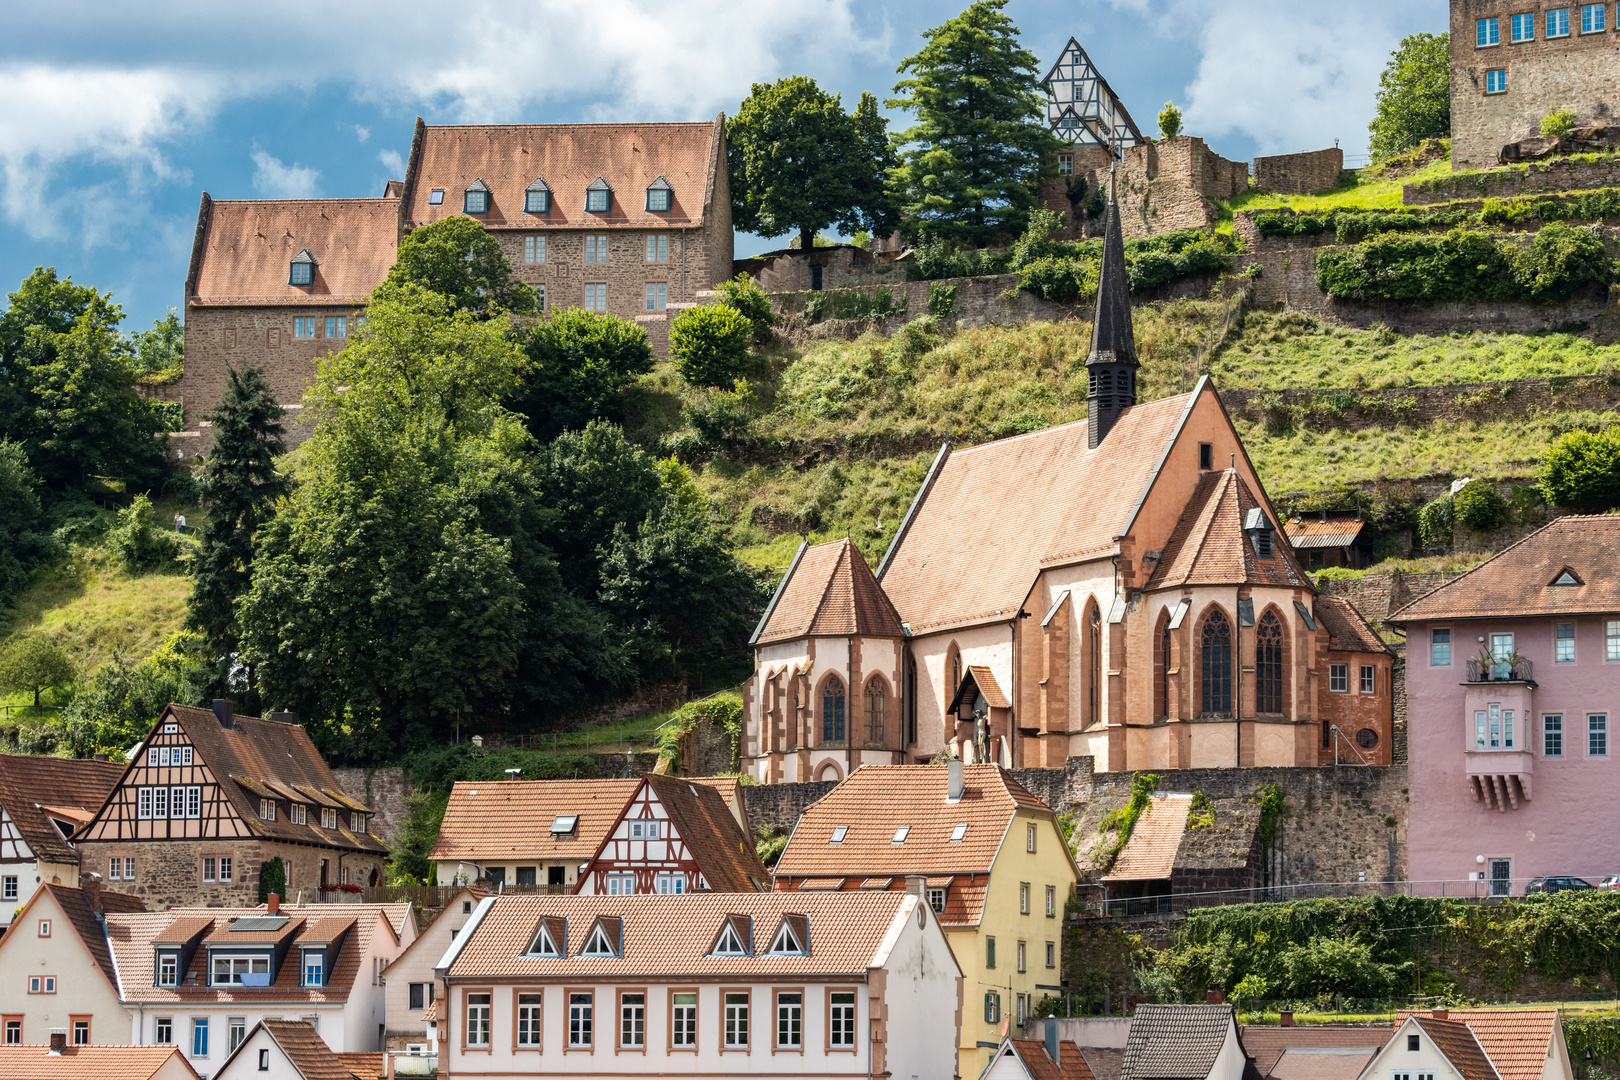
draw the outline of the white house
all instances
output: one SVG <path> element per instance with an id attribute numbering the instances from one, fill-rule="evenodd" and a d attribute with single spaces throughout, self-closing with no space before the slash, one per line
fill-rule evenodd
<path id="1" fill-rule="evenodd" d="M 79 885 L 80 856 L 71 839 L 80 827 L 90 820 L 116 786 L 123 767 L 106 762 L 0 754 L 0 930 L 9 924 L 15 911 L 42 885 Z"/>
<path id="2" fill-rule="evenodd" d="M 387 1075 L 384 1053 L 338 1053 L 333 1051 L 307 1021 L 265 1019 L 258 1022 L 227 1058 L 212 1080 L 323 1080 L 352 1076 L 359 1080 L 373 1080 Z"/>
<path id="3" fill-rule="evenodd" d="M 1573 1080 L 1574 1075 L 1558 1009 L 1452 1010 L 1439 1009 L 1405 1015 L 1397 1020 L 1393 1036 L 1361 1071 L 1361 1080 L 1402 1074 L 1427 1080 Z"/>
<path id="4" fill-rule="evenodd" d="M 963 993 L 961 973 L 917 878 L 909 892 L 717 893 L 571 896 L 511 894 L 486 898 L 439 962 L 438 1038 L 441 1073 L 490 1077 L 645 1074 L 702 1076 L 947 1077 L 954 1075 Z"/>
<path id="5" fill-rule="evenodd" d="M 487 894 L 469 887 L 464 887 L 453 895 L 433 921 L 421 930 L 417 938 L 385 969 L 386 999 L 386 1049 L 423 1055 L 432 1054 L 428 1031 L 427 1009 L 434 1004 L 437 987 L 434 966 L 470 918 L 477 904 Z"/>

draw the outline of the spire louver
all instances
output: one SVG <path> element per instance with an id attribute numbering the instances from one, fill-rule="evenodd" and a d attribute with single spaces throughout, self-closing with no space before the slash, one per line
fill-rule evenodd
<path id="1" fill-rule="evenodd" d="M 1105 235 L 1088 368 L 1088 445 L 1094 449 L 1103 441 L 1123 410 L 1136 403 L 1135 373 L 1138 366 L 1131 317 L 1128 274 L 1126 267 L 1117 199 L 1111 199 L 1106 212 Z"/>

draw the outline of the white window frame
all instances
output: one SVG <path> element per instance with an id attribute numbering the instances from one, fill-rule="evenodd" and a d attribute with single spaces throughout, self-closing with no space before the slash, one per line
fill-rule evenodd
<path id="1" fill-rule="evenodd" d="M 1605 621 L 1605 662 L 1620 662 L 1620 620 L 1612 620 Z"/>
<path id="2" fill-rule="evenodd" d="M 804 1043 L 803 1033 L 804 1017 L 804 993 L 797 991 L 777 991 L 775 995 L 775 1026 L 774 1035 L 776 1048 L 787 1050 L 802 1050 Z"/>
<path id="3" fill-rule="evenodd" d="M 1586 756 L 1604 758 L 1608 757 L 1607 746 L 1607 713 L 1588 713 L 1587 718 L 1587 729 L 1588 739 Z"/>
<path id="4" fill-rule="evenodd" d="M 182 786 L 175 786 L 170 789 L 170 816 L 175 819 L 184 819 L 186 810 L 186 788 Z"/>
<path id="5" fill-rule="evenodd" d="M 335 809 L 331 808 L 322 808 L 321 813 L 321 827 L 325 829 L 337 829 L 337 813 Z"/>
<path id="6" fill-rule="evenodd" d="M 667 895 L 681 895 L 686 893 L 686 875 L 681 872 L 667 872 L 658 874 L 656 879 L 655 890 L 658 894 Z"/>
<path id="7" fill-rule="evenodd" d="M 179 980 L 179 954 L 174 952 L 162 952 L 159 957 L 159 965 L 157 979 L 157 986 L 162 987 L 177 987 Z"/>
<path id="8" fill-rule="evenodd" d="M 1329 664 L 1329 691 L 1335 693 L 1349 693 L 1348 673 L 1350 665 L 1345 664 Z"/>
<path id="9" fill-rule="evenodd" d="M 241 986 L 241 974 L 271 974 L 269 957 L 261 953 L 248 954 L 214 953 L 208 957 L 208 986 Z M 222 962 L 226 965 L 225 979 L 221 982 L 218 969 Z M 255 971 L 255 965 L 264 964 L 263 972 Z M 238 966 L 246 964 L 244 968 L 238 970 Z"/>
<path id="10" fill-rule="evenodd" d="M 1571 622 L 1554 623 L 1554 664 L 1571 664 L 1576 662 L 1576 646 L 1575 623 Z"/>
<path id="11" fill-rule="evenodd" d="M 1069 176 L 1074 174 L 1074 155 L 1071 153 L 1060 153 L 1058 156 L 1058 174 L 1061 176 Z"/>
<path id="12" fill-rule="evenodd" d="M 137 789 L 137 816 L 139 820 L 150 820 L 153 816 L 153 800 L 152 796 L 153 788 L 142 786 Z"/>
<path id="13" fill-rule="evenodd" d="M 466 994 L 465 1007 L 465 1045 L 469 1047 L 488 1048 L 491 1044 L 491 1016 L 493 1005 L 493 994 L 488 992 Z"/>
<path id="14" fill-rule="evenodd" d="M 1606 19 L 1607 3 L 1582 5 L 1581 22 L 1581 34 L 1603 33 L 1606 29 Z"/>
<path id="15" fill-rule="evenodd" d="M 568 1047 L 584 1049 L 593 1047 L 593 1034 L 594 996 L 592 992 L 572 992 L 568 995 Z"/>
<path id="16" fill-rule="evenodd" d="M 604 885 L 607 895 L 635 895 L 635 877 L 633 873 L 609 873 L 604 876 Z"/>
<path id="17" fill-rule="evenodd" d="M 1376 694 L 1376 665 L 1360 665 L 1359 680 L 1359 692 L 1363 694 Z"/>
<path id="18" fill-rule="evenodd" d="M 17 875 L 5 875 L 0 881 L 0 900 L 7 901 L 15 901 L 19 899 L 19 879 Z"/>
<path id="19" fill-rule="evenodd" d="M 1546 14 L 1546 29 L 1545 36 L 1550 39 L 1570 36 L 1570 9 L 1566 7 L 1559 9 L 1547 9 Z"/>
<path id="20" fill-rule="evenodd" d="M 1542 723 L 1542 757 L 1563 758 L 1563 714 L 1559 713 L 1543 714 Z M 1549 722 L 1554 726 L 1549 730 Z M 1556 745 L 1556 749 L 1549 748 Z"/>
<path id="21" fill-rule="evenodd" d="M 1535 40 L 1535 12 L 1510 14 L 1510 42 L 1515 43 L 1521 43 Z M 1528 33 L 1522 37 L 1520 33 L 1521 26 L 1528 26 Z"/>
<path id="22" fill-rule="evenodd" d="M 1453 630 L 1449 627 L 1435 627 L 1430 630 L 1429 666 L 1433 668 L 1448 668 L 1452 666 L 1453 658 Z M 1445 657 L 1443 661 L 1437 659 L 1443 647 Z M 1445 635 L 1444 642 L 1439 639 L 1441 634 Z"/>
<path id="23" fill-rule="evenodd" d="M 168 806 L 169 789 L 165 786 L 156 786 L 151 789 L 153 802 L 151 817 L 155 820 L 167 819 L 169 815 Z"/>
<path id="24" fill-rule="evenodd" d="M 730 1050 L 746 1049 L 750 1046 L 751 996 L 749 992 L 734 992 L 722 992 L 723 1026 L 723 1048 Z"/>
<path id="25" fill-rule="evenodd" d="M 543 1009 L 543 993 L 519 993 L 517 999 L 516 1020 L 516 1045 L 521 1048 L 538 1048 L 541 1044 Z"/>
<path id="26" fill-rule="evenodd" d="M 204 856 L 202 860 L 201 880 L 205 883 L 215 883 L 217 862 L 216 858 L 211 856 Z"/>
<path id="27" fill-rule="evenodd" d="M 291 824 L 300 825 L 307 825 L 307 810 L 304 804 L 298 803 L 292 803 L 289 807 L 289 820 Z"/>
<path id="28" fill-rule="evenodd" d="M 695 1049 L 697 1044 L 698 996 L 697 992 L 675 992 L 671 999 L 671 1048 L 686 1050 Z"/>
<path id="29" fill-rule="evenodd" d="M 646 1025 L 647 1011 L 646 994 L 638 991 L 623 993 L 619 1001 L 619 1048 L 643 1051 L 646 1047 Z"/>
<path id="30" fill-rule="evenodd" d="M 1500 45 L 1500 17 L 1492 17 L 1476 20 L 1476 48 L 1486 48 Z"/>
<path id="31" fill-rule="evenodd" d="M 146 755 L 147 759 L 146 763 L 148 767 L 158 767 L 159 757 L 159 748 L 155 747 L 148 747 Z"/>
<path id="32" fill-rule="evenodd" d="M 1505 68 L 1487 69 L 1486 74 L 1486 95 L 1506 94 L 1507 86 L 1507 73 Z"/>
<path id="33" fill-rule="evenodd" d="M 832 991 L 829 995 L 829 1044 L 832 1048 L 840 1050 L 853 1050 L 856 1046 L 856 1034 L 858 1022 L 858 996 L 852 991 Z"/>

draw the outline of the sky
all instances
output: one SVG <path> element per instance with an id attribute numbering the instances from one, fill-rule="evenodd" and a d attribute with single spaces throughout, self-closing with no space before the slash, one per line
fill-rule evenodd
<path id="1" fill-rule="evenodd" d="M 402 178 L 415 117 L 434 123 L 702 120 L 734 111 L 753 83 L 806 74 L 852 106 L 862 89 L 888 97 L 901 61 L 919 48 L 921 33 L 960 12 L 966 0 L 472 0 L 427 6 L 413 0 L 228 4 L 198 0 L 21 0 L 8 8 L 0 57 L 0 283 L 8 292 L 39 264 L 115 294 L 135 331 L 180 304 L 201 193 L 217 198 L 378 196 L 388 178 Z M 1169 100 L 1185 110 L 1185 130 L 1230 159 L 1317 149 L 1339 140 L 1352 164 L 1361 164 L 1379 73 L 1404 34 L 1446 30 L 1447 0 L 1009 0 L 1006 9 L 1045 72 L 1071 35 L 1081 42 L 1146 134 L 1155 134 L 1157 112 Z M 738 256 L 781 245 L 739 235 Z"/>

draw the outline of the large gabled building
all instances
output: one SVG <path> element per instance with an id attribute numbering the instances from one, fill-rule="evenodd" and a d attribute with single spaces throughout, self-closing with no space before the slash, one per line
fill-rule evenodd
<path id="1" fill-rule="evenodd" d="M 153 910 L 196 905 L 240 906 L 257 902 L 261 869 L 274 858 L 282 859 L 288 899 L 310 901 L 380 883 L 388 850 L 371 828 L 372 810 L 346 794 L 293 714 L 274 714 L 269 718 L 236 716 L 230 702 L 221 700 L 209 709 L 170 704 L 134 751 L 117 784 L 75 839 L 87 867 L 103 873 L 106 888 L 139 894 Z"/>
<path id="2" fill-rule="evenodd" d="M 79 885 L 80 856 L 71 838 L 93 815 L 116 785 L 123 768 L 113 763 L 21 755 L 0 754 L 0 929 L 8 925 L 18 905 L 26 902 L 38 887 L 50 884 L 73 886 Z"/>

